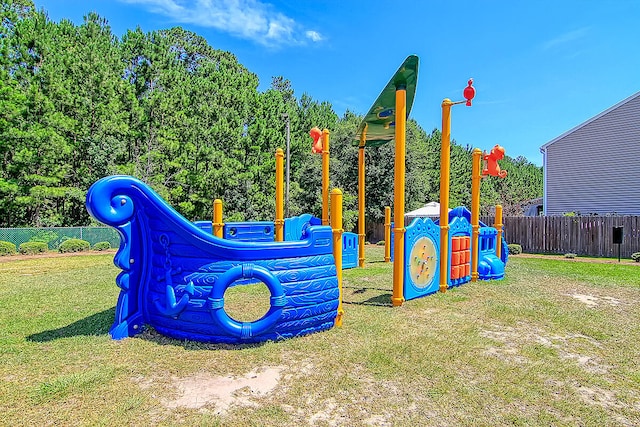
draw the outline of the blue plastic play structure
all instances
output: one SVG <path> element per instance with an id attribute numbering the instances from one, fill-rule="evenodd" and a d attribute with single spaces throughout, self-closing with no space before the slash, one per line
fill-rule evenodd
<path id="1" fill-rule="evenodd" d="M 442 255 L 440 249 L 440 234 L 439 221 L 434 221 L 429 218 L 416 218 L 406 227 L 405 242 L 405 263 L 403 289 L 405 301 L 434 293 L 439 290 L 440 266 L 439 259 Z M 455 287 L 471 281 L 471 261 L 472 251 L 468 243 L 472 235 L 471 212 L 465 207 L 458 207 L 450 210 L 448 219 L 449 225 L 449 237 L 448 246 L 449 250 L 447 280 L 448 287 Z M 506 239 L 502 238 L 501 253 L 500 259 L 496 255 L 497 230 L 480 222 L 478 252 L 478 280 L 495 280 L 502 279 L 508 258 L 508 251 Z"/>
<path id="2" fill-rule="evenodd" d="M 146 184 L 130 176 L 110 176 L 100 180 L 91 186 L 87 195 L 87 210 L 98 220 L 117 229 L 122 242 L 113 262 L 123 271 L 116 278 L 120 293 L 110 334 L 115 339 L 133 336 L 148 325 L 165 335 L 175 338 L 217 343 L 242 343 L 284 339 L 333 328 L 338 312 L 340 292 L 333 250 L 332 229 L 310 214 L 284 219 L 284 242 L 274 242 L 274 223 L 269 221 L 253 222 L 231 222 L 224 225 L 223 238 L 213 237 L 211 221 L 187 221 Z M 406 228 L 403 290 L 406 301 L 437 292 L 440 274 L 447 274 L 448 286 L 457 286 L 470 281 L 471 250 L 469 244 L 472 229 L 469 210 L 461 206 L 449 212 L 448 272 L 440 272 L 440 226 L 429 218 L 417 218 Z M 225 292 L 230 286 L 262 282 L 270 292 L 269 308 L 261 318 L 251 322 L 241 322 L 229 316 L 225 308 Z M 502 238 L 501 257 L 496 256 L 497 229 L 479 223 L 478 280 L 503 279 L 508 252 L 506 241 Z M 357 234 L 343 233 L 343 268 L 352 268 L 358 265 Z"/>
<path id="3" fill-rule="evenodd" d="M 121 291 L 117 303 L 115 321 L 109 332 L 115 340 L 140 333 L 144 325 L 150 325 L 162 334 L 175 338 L 220 343 L 240 343 L 282 339 L 328 329 L 334 326 L 339 300 L 339 291 L 332 247 L 332 229 L 327 226 L 316 225 L 311 216 L 291 220 L 293 231 L 289 233 L 290 240 L 282 242 L 264 241 L 273 229 L 271 223 L 245 228 L 232 223 L 227 234 L 243 235 L 249 242 L 238 239 L 219 239 L 207 232 L 205 222 L 192 223 L 180 215 L 146 184 L 130 176 L 110 176 L 93 183 L 87 195 L 87 210 L 98 220 L 117 229 L 121 238 L 121 245 L 114 259 L 116 266 L 123 270 L 115 280 Z M 254 280 L 263 282 L 270 291 L 270 307 L 263 317 L 253 322 L 239 322 L 229 316 L 224 308 L 224 293 L 229 286 Z"/>

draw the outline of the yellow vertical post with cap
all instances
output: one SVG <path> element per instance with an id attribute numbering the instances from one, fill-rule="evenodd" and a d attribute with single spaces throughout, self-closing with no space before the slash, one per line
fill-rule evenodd
<path id="1" fill-rule="evenodd" d="M 333 189 L 331 192 L 331 225 L 333 236 L 333 251 L 335 262 L 339 291 L 339 303 L 337 311 L 337 316 L 335 320 L 335 326 L 342 326 L 344 310 L 342 302 L 343 298 L 342 279 L 342 261 L 343 245 L 342 241 L 343 229 L 343 220 L 342 216 L 343 212 L 343 195 L 341 190 L 337 189 Z"/>
<path id="2" fill-rule="evenodd" d="M 322 225 L 329 225 L 329 163 L 330 159 L 329 152 L 329 137 L 330 133 L 328 129 L 324 128 L 322 132 L 323 143 L 322 158 Z"/>
<path id="3" fill-rule="evenodd" d="M 472 106 L 472 100 L 475 95 L 475 88 L 472 87 L 473 79 L 468 79 L 468 85 L 463 92 L 466 101 L 460 101 L 454 102 L 447 98 L 442 101 L 442 125 L 441 148 L 440 202 L 440 279 L 439 288 L 440 292 L 446 292 L 450 275 L 450 271 L 448 267 L 449 261 L 449 218 L 450 170 L 450 157 L 451 117 L 451 107 L 454 105 L 464 103 L 468 106 Z"/>
<path id="4" fill-rule="evenodd" d="M 476 282 L 479 276 L 478 269 L 479 255 L 478 251 L 479 239 L 479 234 L 480 188 L 481 180 L 482 176 L 481 171 L 481 163 L 482 153 L 479 148 L 475 148 L 472 153 L 472 182 L 471 205 L 471 223 L 472 229 L 471 252 L 471 281 Z"/>
<path id="5" fill-rule="evenodd" d="M 359 248 L 358 252 L 359 260 L 359 267 L 364 267 L 365 259 L 365 198 L 365 150 L 367 126 L 366 124 L 360 136 L 358 160 L 358 206 L 359 210 L 358 225 L 358 242 Z"/>
<path id="6" fill-rule="evenodd" d="M 441 143 L 440 186 L 440 217 L 439 221 L 440 227 L 440 279 L 439 288 L 440 292 L 446 292 L 448 285 L 449 272 L 448 268 L 449 252 L 448 246 L 449 230 L 448 214 L 450 183 L 450 132 L 451 122 L 450 115 L 451 107 L 454 103 L 450 99 L 446 98 L 442 102 L 442 128 Z"/>
<path id="7" fill-rule="evenodd" d="M 276 184 L 275 182 L 276 209 L 274 225 L 275 231 L 275 241 L 280 242 L 284 240 L 284 170 L 284 154 L 282 149 L 278 148 L 276 151 Z"/>
<path id="8" fill-rule="evenodd" d="M 502 247 L 503 225 L 504 227 L 503 220 L 503 209 L 501 205 L 496 205 L 495 210 L 495 221 L 494 226 L 497 230 L 496 251 L 496 256 L 501 260 L 502 251 Z"/>
<path id="9" fill-rule="evenodd" d="M 213 220 L 212 225 L 213 235 L 216 237 L 223 238 L 223 230 L 224 226 L 223 219 L 223 203 L 221 199 L 215 199 L 213 203 Z"/>
<path id="10" fill-rule="evenodd" d="M 405 149 L 406 129 L 406 88 L 404 85 L 396 86 L 395 113 L 395 153 L 394 176 L 394 253 L 392 306 L 401 306 L 404 301 L 403 289 L 404 271 L 404 241 L 405 235 L 404 220 L 405 198 L 405 171 L 406 167 L 405 163 L 406 155 Z"/>
<path id="11" fill-rule="evenodd" d="M 384 232 L 385 246 L 384 261 L 388 263 L 389 261 L 390 263 L 391 255 L 391 207 L 387 206 L 385 208 L 385 217 Z"/>

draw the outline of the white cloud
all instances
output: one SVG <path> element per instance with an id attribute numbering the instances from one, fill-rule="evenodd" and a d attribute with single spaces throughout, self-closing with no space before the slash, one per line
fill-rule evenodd
<path id="1" fill-rule="evenodd" d="M 543 44 L 543 49 L 547 50 L 553 48 L 573 42 L 586 36 L 588 32 L 589 28 L 584 28 L 575 30 L 564 33 L 548 41 Z"/>
<path id="2" fill-rule="evenodd" d="M 177 23 L 194 25 L 213 28 L 267 46 L 291 45 L 302 44 L 307 39 L 317 42 L 323 39 L 322 35 L 314 31 L 304 31 L 299 23 L 281 13 L 277 12 L 271 4 L 263 3 L 257 0 L 119 0 L 128 3 L 141 5 L 147 8 L 150 12 L 164 15 Z"/>
<path id="3" fill-rule="evenodd" d="M 310 39 L 315 42 L 318 42 L 323 40 L 323 38 L 321 34 L 315 31 L 312 31 L 310 30 L 305 32 L 306 37 Z"/>

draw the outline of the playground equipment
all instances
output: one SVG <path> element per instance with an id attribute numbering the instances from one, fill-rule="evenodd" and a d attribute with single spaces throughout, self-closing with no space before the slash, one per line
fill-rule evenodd
<path id="1" fill-rule="evenodd" d="M 450 224 L 449 201 L 450 169 L 450 110 L 453 105 L 464 103 L 470 107 L 476 92 L 471 78 L 463 92 L 465 100 L 455 102 L 445 98 L 442 103 L 442 126 L 440 200 L 440 219 L 435 222 L 429 219 L 417 219 L 408 227 L 404 228 L 405 148 L 406 120 L 412 105 L 417 81 L 418 57 L 409 56 L 391 79 L 371 108 L 358 128 L 356 138 L 359 148 L 359 213 L 358 228 L 360 243 L 360 267 L 364 266 L 365 213 L 364 149 L 381 145 L 395 139 L 394 198 L 394 227 L 391 233 L 390 219 L 385 211 L 385 261 L 393 260 L 393 285 L 392 304 L 397 307 L 407 300 L 434 292 L 434 280 L 439 281 L 439 291 L 444 292 L 451 286 L 456 286 L 470 280 L 478 280 L 478 237 L 480 232 L 479 213 L 479 185 L 480 173 L 474 169 L 472 182 L 477 182 L 477 189 L 472 196 L 472 211 L 465 210 L 469 215 L 459 215 L 457 236 Z M 483 268 L 482 278 L 503 278 L 505 258 L 498 252 L 497 261 L 491 259 L 489 252 L 485 251 L 482 256 Z M 507 173 L 501 170 L 496 162 L 504 156 L 504 149 L 495 147 L 491 155 L 485 158 L 488 170 L 503 178 Z M 497 234 L 484 230 L 484 243 L 494 251 L 502 246 Z M 437 232 L 439 236 L 439 243 L 434 240 Z M 501 219 L 496 221 L 502 228 Z M 395 100 L 395 108 L 391 106 Z"/>
<path id="2" fill-rule="evenodd" d="M 364 251 L 365 233 L 365 197 L 364 148 L 369 147 L 376 147 L 395 140 L 394 182 L 394 222 L 396 226 L 393 233 L 394 243 L 394 260 L 404 260 L 404 228 L 405 156 L 406 121 L 413 103 L 417 82 L 418 65 L 419 61 L 417 56 L 411 54 L 405 60 L 382 91 L 359 126 L 356 136 L 359 147 L 359 217 L 358 223 L 360 266 L 364 267 L 365 257 Z M 394 306 L 401 305 L 404 300 L 402 293 L 403 272 L 404 268 L 401 262 L 394 261 L 393 276 L 393 290 L 392 301 Z"/>
<path id="3" fill-rule="evenodd" d="M 472 253 L 474 253 L 471 241 L 473 233 L 472 214 L 466 207 L 461 206 L 449 210 L 447 220 L 449 231 L 447 238 L 447 245 L 450 249 L 448 256 L 443 254 L 440 248 L 440 219 L 416 218 L 406 228 L 405 253 L 407 254 L 404 261 L 403 298 L 409 300 L 438 292 L 440 279 L 444 277 L 447 284 L 447 289 L 472 281 Z M 478 278 L 482 280 L 497 280 L 504 277 L 504 270 L 508 257 L 508 251 L 500 230 L 500 236 L 496 227 L 490 227 L 479 221 L 480 247 L 478 258 L 480 272 Z M 497 205 L 497 223 L 501 222 L 501 207 Z M 443 259 L 447 261 L 446 270 L 441 270 L 440 263 Z M 386 229 L 391 233 L 392 224 L 387 224 Z"/>
<path id="4" fill-rule="evenodd" d="M 282 199 L 283 153 L 279 148 L 276 153 L 276 221 L 224 223 L 222 219 L 222 200 L 214 200 L 213 221 L 190 222 L 180 215 L 146 184 L 130 176 L 114 176 L 103 178 L 92 185 L 87 194 L 87 210 L 98 220 L 115 228 L 121 236 L 121 245 L 114 259 L 116 266 L 123 269 L 115 281 L 121 290 L 116 309 L 116 318 L 109 332 L 115 340 L 140 333 L 144 325 L 150 325 L 163 334 L 175 338 L 220 343 L 256 342 L 282 339 L 328 329 L 342 324 L 343 312 L 341 300 L 343 245 L 348 259 L 356 257 L 352 235 L 343 243 L 342 216 L 342 193 L 336 189 L 331 192 L 331 226 L 321 225 L 321 220 L 309 214 L 283 219 Z M 239 322 L 228 315 L 225 309 L 225 292 L 230 286 L 263 282 L 270 293 L 270 307 L 262 317 L 252 322 Z"/>

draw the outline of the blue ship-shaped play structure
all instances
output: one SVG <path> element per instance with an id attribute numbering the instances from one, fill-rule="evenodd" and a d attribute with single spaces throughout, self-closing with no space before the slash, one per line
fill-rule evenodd
<path id="1" fill-rule="evenodd" d="M 205 231 L 203 225 L 190 222 L 180 215 L 146 184 L 130 176 L 110 176 L 97 181 L 90 189 L 87 196 L 87 209 L 96 219 L 117 229 L 121 237 L 121 245 L 113 261 L 122 271 L 115 280 L 121 290 L 116 308 L 116 319 L 110 331 L 111 336 L 116 339 L 132 336 L 140 332 L 146 324 L 163 334 L 174 338 L 221 343 L 243 343 L 282 339 L 328 329 L 334 326 L 339 300 L 339 291 L 332 247 L 332 229 L 328 226 L 314 225 L 309 214 L 308 221 L 291 219 L 290 236 L 297 235 L 300 239 L 282 242 L 240 241 L 217 238 Z M 229 286 L 251 280 L 264 282 L 270 292 L 270 308 L 262 318 L 252 322 L 239 322 L 228 316 L 224 308 L 224 293 Z"/>

